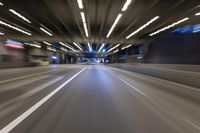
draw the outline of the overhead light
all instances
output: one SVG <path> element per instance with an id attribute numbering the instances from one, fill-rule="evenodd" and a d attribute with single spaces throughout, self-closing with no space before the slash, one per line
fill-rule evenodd
<path id="1" fill-rule="evenodd" d="M 66 47 L 70 49 L 70 50 L 77 51 L 71 47 L 67 45 L 62 42 L 59 42 L 61 45 Z"/>
<path id="2" fill-rule="evenodd" d="M 53 45 L 45 41 L 42 42 L 45 44 L 50 46 Z"/>
<path id="3" fill-rule="evenodd" d="M 73 42 L 75 46 L 81 50 L 82 52 L 82 48 L 75 42 Z"/>
<path id="4" fill-rule="evenodd" d="M 1 32 L 0 31 L 0 35 L 5 35 L 5 33 Z"/>
<path id="5" fill-rule="evenodd" d="M 108 50 L 108 52 L 109 52 L 120 46 L 120 44 L 117 45 Z"/>
<path id="6" fill-rule="evenodd" d="M 9 9 L 10 13 L 11 12 L 23 20 L 29 23 L 31 23 L 28 19 L 23 16 L 14 10 L 13 9 Z"/>
<path id="7" fill-rule="evenodd" d="M 53 36 L 53 34 L 52 34 L 48 31 L 43 28 L 40 28 L 41 31 L 42 29 L 42 31 L 50 36 Z"/>
<path id="8" fill-rule="evenodd" d="M 25 43 L 26 45 L 38 48 L 41 48 L 41 46 L 36 44 L 30 43 Z"/>
<path id="9" fill-rule="evenodd" d="M 0 6 L 3 6 L 4 5 L 1 1 L 0 4 Z"/>
<path id="10" fill-rule="evenodd" d="M 116 53 L 120 51 L 119 50 L 116 50 L 112 53 Z"/>
<path id="11" fill-rule="evenodd" d="M 126 1 L 122 9 L 122 11 L 126 11 L 132 0 L 126 0 Z"/>
<path id="12" fill-rule="evenodd" d="M 89 36 L 87 28 L 87 24 L 85 23 L 83 23 L 86 36 L 86 37 L 90 37 Z"/>
<path id="13" fill-rule="evenodd" d="M 194 15 L 196 16 L 200 16 L 200 12 L 199 12 Z"/>
<path id="14" fill-rule="evenodd" d="M 126 39 L 128 39 L 136 34 L 148 26 L 159 18 L 159 16 L 157 16 L 155 17 L 142 26 L 138 29 L 126 37 Z"/>
<path id="15" fill-rule="evenodd" d="M 103 43 L 100 48 L 99 51 L 100 53 L 103 47 L 104 47 L 105 43 Z"/>
<path id="16" fill-rule="evenodd" d="M 84 12 L 79 13 L 81 14 L 81 16 L 84 28 L 86 36 L 87 37 L 89 37 L 88 30 L 86 22 L 86 20 Z"/>
<path id="17" fill-rule="evenodd" d="M 189 18 L 186 18 L 182 19 L 172 24 L 165 27 L 150 34 L 149 35 L 149 36 L 153 36 L 159 33 L 169 29 L 176 26 L 176 25 L 180 25 L 179 24 L 184 22 L 188 20 L 189 20 Z"/>
<path id="18" fill-rule="evenodd" d="M 56 49 L 52 48 L 48 46 L 47 48 L 48 50 L 56 52 Z"/>
<path id="19" fill-rule="evenodd" d="M 81 12 L 81 17 L 84 24 L 86 21 L 84 12 Z"/>
<path id="20" fill-rule="evenodd" d="M 90 43 L 88 43 L 89 50 L 91 53 L 92 49 Z"/>
<path id="21" fill-rule="evenodd" d="M 11 25 L 7 23 L 0 20 L 0 24 L 8 27 L 15 30 L 25 34 L 31 36 L 32 34 L 21 29 L 17 27 Z"/>
<path id="22" fill-rule="evenodd" d="M 119 21 L 122 15 L 123 14 L 118 14 L 118 15 L 113 24 L 106 37 L 109 38 L 110 35 Z"/>
<path id="23" fill-rule="evenodd" d="M 130 45 L 123 47 L 122 50 L 126 49 L 132 46 L 133 45 Z"/>
<path id="24" fill-rule="evenodd" d="M 77 0 L 78 5 L 80 9 L 83 9 L 83 5 L 82 0 Z"/>
<path id="25" fill-rule="evenodd" d="M 65 51 L 66 53 L 68 50 L 62 47 L 61 50 Z"/>

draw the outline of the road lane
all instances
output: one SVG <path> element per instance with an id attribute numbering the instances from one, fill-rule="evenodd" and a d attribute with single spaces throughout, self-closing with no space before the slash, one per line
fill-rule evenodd
<path id="1" fill-rule="evenodd" d="M 47 68 L 55 72 L 53 72 L 45 75 L 42 75 L 25 79 L 17 80 L 12 82 L 0 84 L 0 129 L 2 128 L 14 119 L 24 112 L 33 105 L 45 96 L 51 92 L 57 87 L 65 81 L 71 77 L 83 68 L 86 66 L 70 66 L 66 65 L 68 66 L 58 66 L 56 67 L 60 68 L 55 71 L 53 70 L 55 69 Z M 28 72 L 27 70 L 26 74 L 32 73 L 32 71 Z M 41 71 L 45 71 L 42 68 Z M 48 66 L 51 67 L 53 66 Z M 22 73 L 24 72 L 23 70 Z"/>
<path id="2" fill-rule="evenodd" d="M 58 92 L 39 108 L 23 121 L 15 128 L 10 132 L 17 133 L 67 133 L 65 132 L 74 133 L 200 133 L 200 113 L 199 92 L 173 84 L 169 84 L 168 82 L 157 80 L 154 78 L 129 72 L 100 65 L 91 65 L 83 72 L 73 80 L 63 87 L 64 88 Z M 55 90 L 56 86 L 50 86 L 52 87 L 47 87 L 49 91 L 42 91 L 37 94 L 42 96 L 37 96 L 32 99 L 38 102 L 39 100 Z M 34 105 L 33 102 L 27 102 L 29 108 Z M 65 79 L 55 84 L 60 86 Z"/>

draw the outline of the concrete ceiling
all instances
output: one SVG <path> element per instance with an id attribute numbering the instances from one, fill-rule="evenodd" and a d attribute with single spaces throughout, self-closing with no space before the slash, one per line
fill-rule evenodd
<path id="1" fill-rule="evenodd" d="M 77 2 L 77 0 L 0 0 L 5 5 L 0 7 L 0 20 L 4 21 L 10 24 L 14 25 L 31 33 L 33 36 L 29 36 L 4 26 L 0 25 L 0 30 L 6 34 L 0 38 L 2 39 L 9 38 L 26 41 L 32 41 L 65 42 L 74 47 L 73 42 L 78 42 L 83 49 L 87 49 L 87 43 L 90 42 L 97 51 L 102 43 L 106 43 L 106 47 L 110 47 L 119 43 L 125 45 L 139 43 L 149 39 L 149 34 L 158 29 L 186 17 L 194 16 L 194 13 L 200 12 L 200 0 L 133 0 L 127 10 L 123 13 L 121 10 L 126 0 L 83 0 L 84 9 L 79 9 Z M 159 19 L 134 36 L 128 39 L 126 37 L 153 18 L 156 16 L 160 16 Z M 80 13 L 81 11 L 85 12 L 87 25 L 89 34 L 89 37 L 86 37 Z M 107 35 L 116 18 L 120 12 L 122 16 L 119 22 L 111 34 L 109 38 L 106 38 Z M 9 9 L 13 9 L 31 21 L 31 25 L 10 12 Z M 54 36 L 49 36 L 40 30 L 40 27 L 46 27 Z M 200 20 L 196 18 L 187 21 L 187 23 L 195 23 Z"/>

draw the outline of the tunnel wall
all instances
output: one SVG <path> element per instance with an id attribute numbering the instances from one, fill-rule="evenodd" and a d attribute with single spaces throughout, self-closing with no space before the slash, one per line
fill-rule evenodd
<path id="1" fill-rule="evenodd" d="M 163 64 L 161 63 L 170 64 L 200 64 L 200 34 L 167 34 L 158 38 L 151 42 L 148 46 L 148 50 L 145 54 L 145 58 L 144 62 L 147 63 L 158 63 Z"/>

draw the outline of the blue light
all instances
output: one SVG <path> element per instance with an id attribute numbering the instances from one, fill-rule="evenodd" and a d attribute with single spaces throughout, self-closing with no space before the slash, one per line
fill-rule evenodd
<path id="1" fill-rule="evenodd" d="M 13 44 L 21 46 L 25 44 L 22 43 L 14 40 L 8 39 L 7 40 L 6 38 L 5 43 Z"/>
<path id="2" fill-rule="evenodd" d="M 187 25 L 179 28 L 172 31 L 170 32 L 174 33 L 178 33 L 180 34 L 187 33 L 195 33 L 200 32 L 200 24 L 197 24 L 193 25 Z"/>
<path id="3" fill-rule="evenodd" d="M 51 56 L 53 57 L 51 58 L 56 60 L 58 58 L 55 56 Z"/>
<path id="4" fill-rule="evenodd" d="M 102 52 L 105 53 L 106 51 L 106 49 L 103 49 Z"/>

